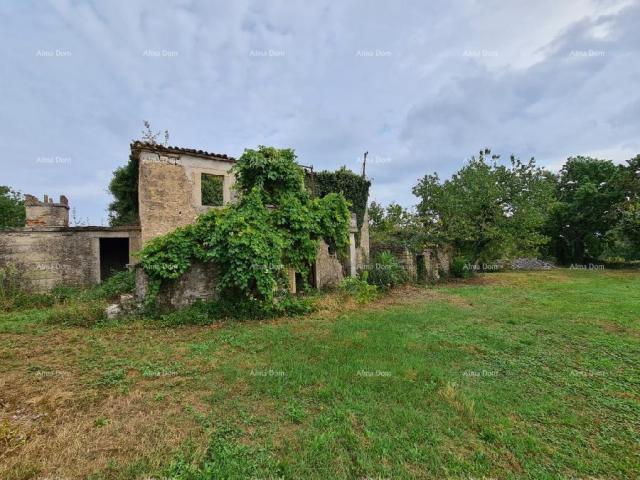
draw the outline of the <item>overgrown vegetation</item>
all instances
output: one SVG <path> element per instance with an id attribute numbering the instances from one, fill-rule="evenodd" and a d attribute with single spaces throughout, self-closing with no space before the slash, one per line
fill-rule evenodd
<path id="1" fill-rule="evenodd" d="M 640 260 L 640 155 L 628 161 L 626 165 L 615 165 L 612 161 L 583 157 L 570 157 L 557 175 L 536 166 L 534 159 L 524 162 L 511 156 L 510 166 L 500 165 L 498 156 L 485 149 L 447 180 L 441 182 L 437 175 L 426 175 L 412 190 L 420 200 L 416 214 L 422 228 L 415 230 L 414 217 L 395 206 L 386 212 L 378 206 L 371 206 L 372 237 L 408 238 L 418 242 L 450 243 L 459 255 L 466 257 L 471 264 L 525 256 L 540 256 L 557 260 L 561 264 L 582 264 L 595 261 L 608 262 Z"/>
<path id="2" fill-rule="evenodd" d="M 135 225 L 139 223 L 138 190 L 139 163 L 133 152 L 129 157 L 128 163 L 116 169 L 110 182 L 108 188 L 114 199 L 108 206 L 109 221 L 111 226 Z"/>
<path id="3" fill-rule="evenodd" d="M 95 287 L 84 289 L 60 285 L 55 287 L 49 293 L 32 293 L 24 289 L 23 281 L 18 270 L 13 264 L 0 269 L 0 312 L 24 312 L 27 316 L 31 310 L 42 321 L 46 323 L 89 326 L 105 319 L 104 312 L 108 302 L 117 299 L 122 293 L 130 293 L 134 290 L 135 282 L 134 272 L 126 271 L 116 273 Z"/>
<path id="4" fill-rule="evenodd" d="M 383 290 L 387 290 L 405 283 L 409 280 L 407 273 L 403 267 L 391 252 L 387 251 L 382 251 L 374 257 L 367 267 L 367 277 L 366 279 L 369 284 L 374 285 Z"/>
<path id="5" fill-rule="evenodd" d="M 203 174 L 201 176 L 201 194 L 202 196 L 201 201 L 202 205 L 213 206 L 223 206 L 223 193 L 224 177 L 219 175 Z"/>
<path id="6" fill-rule="evenodd" d="M 354 173 L 344 166 L 335 171 L 323 171 L 316 173 L 314 178 L 316 194 L 321 198 L 332 193 L 342 193 L 345 198 L 349 201 L 351 210 L 356 214 L 357 223 L 356 242 L 359 246 L 360 238 L 360 230 L 364 222 L 364 217 L 367 207 L 371 182 L 365 178 Z"/>
<path id="7" fill-rule="evenodd" d="M 364 271 L 358 276 L 344 278 L 339 287 L 340 291 L 344 294 L 353 298 L 359 303 L 362 304 L 368 303 L 376 299 L 378 294 L 378 287 L 368 282 L 369 271 Z"/>
<path id="8" fill-rule="evenodd" d="M 316 308 L 316 298 L 307 296 L 284 295 L 277 303 L 268 303 L 253 299 L 244 299 L 232 298 L 206 302 L 198 301 L 188 307 L 172 312 L 161 315 L 158 323 L 166 326 L 189 325 L 207 325 L 217 321 L 230 320 L 263 320 L 281 317 L 294 317 L 312 313 Z"/>
<path id="9" fill-rule="evenodd" d="M 640 156 L 636 156 L 624 165 L 616 165 L 609 161 L 585 157 L 575 157 L 568 159 L 559 174 L 556 191 L 557 202 L 548 221 L 546 232 L 551 238 L 550 252 L 563 264 L 576 263 L 580 264 L 598 259 L 606 260 L 618 257 L 627 260 L 640 259 L 640 194 Z"/>
<path id="10" fill-rule="evenodd" d="M 370 224 L 370 242 L 381 249 L 389 249 L 393 251 L 405 248 L 418 253 L 428 245 L 437 243 L 437 238 L 425 231 L 418 215 L 414 212 L 396 203 L 391 203 L 385 207 L 375 201 L 370 204 L 368 211 Z"/>
<path id="11" fill-rule="evenodd" d="M 238 202 L 221 209 L 209 212 L 199 217 L 196 223 L 150 241 L 141 252 L 140 263 L 151 278 L 151 300 L 160 289 L 162 282 L 175 280 L 185 273 L 194 261 L 214 262 L 220 269 L 219 284 L 225 295 L 268 303 L 281 301 L 287 294 L 286 268 L 292 268 L 306 278 L 311 264 L 315 260 L 321 238 L 337 251 L 344 252 L 349 243 L 348 231 L 350 216 L 347 202 L 340 193 L 330 193 L 320 198 L 311 198 L 304 182 L 304 171 L 296 164 L 294 150 L 260 146 L 257 150 L 247 149 L 233 167 L 240 198 Z"/>

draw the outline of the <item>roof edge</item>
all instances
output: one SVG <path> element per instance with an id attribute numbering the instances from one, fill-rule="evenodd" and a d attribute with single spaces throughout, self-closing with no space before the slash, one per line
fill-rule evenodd
<path id="1" fill-rule="evenodd" d="M 231 162 L 236 162 L 236 158 L 223 154 L 219 154 L 202 150 L 179 147 L 175 146 L 166 146 L 137 140 L 130 143 L 131 152 L 145 150 L 162 153 L 185 154 L 204 158 L 221 160 Z"/>

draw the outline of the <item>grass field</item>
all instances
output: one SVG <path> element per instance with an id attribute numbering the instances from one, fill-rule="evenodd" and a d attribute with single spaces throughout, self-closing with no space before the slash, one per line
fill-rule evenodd
<path id="1" fill-rule="evenodd" d="M 558 270 L 551 272 L 494 274 L 433 288 L 406 287 L 362 308 L 331 294 L 322 299 L 318 313 L 306 317 L 263 322 L 226 323 L 205 327 L 158 328 L 143 321 L 88 327 L 60 327 L 41 322 L 42 311 L 0 316 L 0 479 L 81 478 L 103 479 L 156 478 L 202 479 L 217 478 L 373 479 L 436 478 L 636 478 L 640 469 L 640 272 Z"/>

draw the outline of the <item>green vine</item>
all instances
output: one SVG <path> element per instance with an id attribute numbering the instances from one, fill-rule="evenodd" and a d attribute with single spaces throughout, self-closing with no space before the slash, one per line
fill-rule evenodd
<path id="1" fill-rule="evenodd" d="M 333 192 L 342 194 L 350 203 L 351 210 L 356 214 L 358 230 L 356 234 L 356 241 L 358 245 L 360 241 L 360 230 L 363 224 L 369 195 L 370 181 L 355 173 L 345 167 L 342 167 L 336 171 L 324 171 L 318 172 L 315 176 L 315 186 L 316 192 L 319 197 L 323 197 Z"/>
<path id="2" fill-rule="evenodd" d="M 140 263 L 151 279 L 150 300 L 154 300 L 163 282 L 175 280 L 184 274 L 194 261 L 213 262 L 220 268 L 220 289 L 248 298 L 272 303 L 280 293 L 286 290 L 286 268 L 292 268 L 306 276 L 316 257 L 321 239 L 337 250 L 343 252 L 348 248 L 350 215 L 347 202 L 341 193 L 330 193 L 321 198 L 312 199 L 304 183 L 304 171 L 296 164 L 294 150 L 260 146 L 257 150 L 247 149 L 233 168 L 236 178 L 236 187 L 240 194 L 240 201 L 223 209 L 213 210 L 199 217 L 195 223 L 151 240 L 140 253 Z"/>

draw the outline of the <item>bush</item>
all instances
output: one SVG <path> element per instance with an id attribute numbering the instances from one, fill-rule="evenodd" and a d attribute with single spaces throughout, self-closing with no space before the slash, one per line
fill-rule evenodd
<path id="1" fill-rule="evenodd" d="M 381 289 L 388 289 L 407 282 L 408 276 L 405 270 L 395 257 L 388 251 L 383 251 L 377 255 L 375 261 L 367 271 L 368 275 L 367 281 L 370 285 L 374 285 Z"/>
<path id="2" fill-rule="evenodd" d="M 87 297 L 98 299 L 113 299 L 119 297 L 119 295 L 133 292 L 135 288 L 135 271 L 131 270 L 120 271 L 115 273 L 100 284 L 94 287 L 86 292 Z"/>
<path id="3" fill-rule="evenodd" d="M 206 325 L 219 320 L 229 319 L 242 320 L 259 320 L 270 319 L 284 316 L 289 317 L 304 315 L 315 311 L 315 303 L 313 298 L 304 298 L 287 295 L 276 303 L 270 304 L 254 299 L 237 298 L 220 300 L 208 302 L 198 301 L 191 305 L 180 310 L 161 316 L 160 323 L 167 326 L 182 325 Z"/>
<path id="4" fill-rule="evenodd" d="M 364 271 L 359 278 L 357 277 L 348 277 L 343 280 L 339 286 L 340 289 L 343 293 L 356 299 L 357 303 L 368 303 L 376 298 L 378 289 L 377 286 L 368 283 L 368 271 Z"/>
<path id="5" fill-rule="evenodd" d="M 106 303 L 99 301 L 91 301 L 75 299 L 71 299 L 60 305 L 53 306 L 47 319 L 47 323 L 54 324 L 58 324 L 70 326 L 82 326 L 86 327 L 94 325 L 106 319 L 105 313 Z"/>
<path id="6" fill-rule="evenodd" d="M 133 291 L 135 284 L 134 272 L 130 271 L 118 272 L 99 285 L 86 289 L 61 285 L 55 287 L 48 293 L 30 293 L 19 289 L 18 274 L 14 266 L 0 269 L 0 310 L 13 311 L 47 308 L 44 319 L 47 323 L 80 326 L 91 326 L 104 320 L 107 301 L 117 297 L 121 294 Z"/>
<path id="7" fill-rule="evenodd" d="M 456 278 L 470 278 L 473 274 L 473 270 L 469 268 L 469 261 L 464 257 L 459 256 L 454 258 L 451 265 L 451 269 L 452 275 Z"/>
<path id="8" fill-rule="evenodd" d="M 0 310 L 5 311 L 20 310 L 28 308 L 36 308 L 49 307 L 55 303 L 55 298 L 48 294 L 34 293 L 28 292 L 21 289 L 23 282 L 20 272 L 15 265 L 10 264 L 0 269 Z"/>

